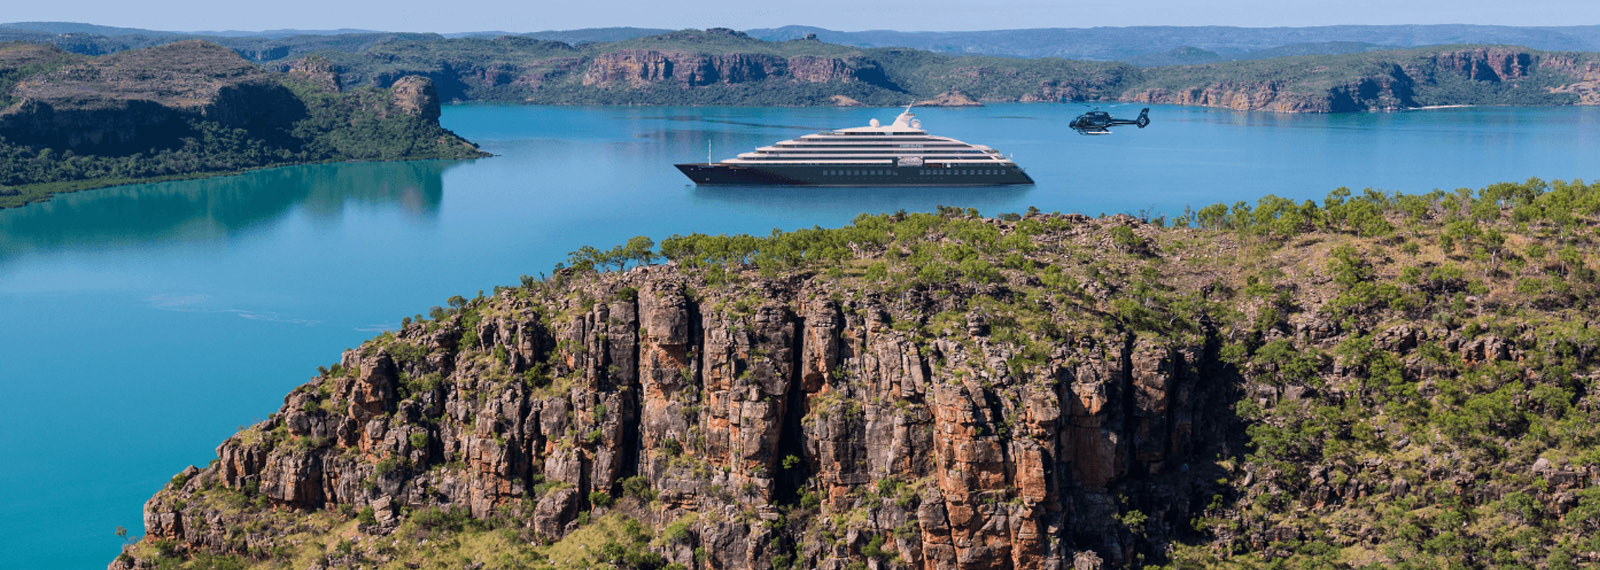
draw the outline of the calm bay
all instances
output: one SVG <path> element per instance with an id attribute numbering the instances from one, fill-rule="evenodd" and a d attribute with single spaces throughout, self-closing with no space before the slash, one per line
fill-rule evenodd
<path id="1" fill-rule="evenodd" d="M 583 244 L 607 247 L 639 234 L 659 239 L 675 233 L 747 233 L 844 224 L 861 212 L 933 209 L 937 204 L 973 207 L 988 215 L 1036 208 L 1059 212 L 1172 214 L 1218 202 L 1252 201 L 1266 194 L 1318 200 L 1338 186 L 1423 193 L 1511 180 L 1593 178 L 1600 173 L 1600 108 L 1482 108 L 1327 116 L 1262 114 L 1175 107 L 1154 107 L 1151 128 L 1098 137 L 1076 136 L 1065 125 L 1087 106 L 1015 103 L 974 109 L 915 109 L 930 133 L 991 146 L 1013 156 L 1039 184 L 1004 188 L 695 188 L 671 164 L 721 158 L 809 132 L 891 119 L 899 110 L 755 108 L 563 108 L 474 105 L 445 108 L 443 124 L 498 156 L 463 162 L 351 163 L 282 168 L 223 178 L 114 188 L 59 196 L 50 202 L 0 212 L 0 481 L 0 568 L 99 568 L 118 553 L 118 525 L 140 534 L 142 502 L 187 464 L 205 465 L 226 436 L 276 410 L 284 394 L 355 344 L 457 294 L 467 296 L 546 271 Z M 1130 105 L 1107 109 L 1120 116 L 1139 112 Z"/>

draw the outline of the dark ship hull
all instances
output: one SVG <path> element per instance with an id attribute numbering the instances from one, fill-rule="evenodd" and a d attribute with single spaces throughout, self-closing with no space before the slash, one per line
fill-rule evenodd
<path id="1" fill-rule="evenodd" d="M 698 185 L 780 185 L 803 186 L 981 186 L 1034 184 L 1033 180 L 1022 169 L 1012 165 L 956 166 L 945 167 L 940 165 L 891 167 L 887 166 L 857 167 L 809 165 L 734 165 L 718 163 L 675 164 L 675 166 Z"/>

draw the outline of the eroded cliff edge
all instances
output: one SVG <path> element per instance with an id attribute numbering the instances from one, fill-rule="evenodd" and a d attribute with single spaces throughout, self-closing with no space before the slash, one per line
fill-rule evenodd
<path id="1" fill-rule="evenodd" d="M 430 78 L 399 75 L 383 88 L 343 89 L 331 63 L 313 56 L 299 61 L 282 72 L 265 69 L 218 45 L 194 40 L 91 58 L 65 53 L 53 47 L 0 43 L 0 208 L 46 199 L 51 193 L 135 182 L 219 174 L 279 165 L 335 161 L 485 157 L 476 146 L 439 125 L 440 99 Z"/>
<path id="2" fill-rule="evenodd" d="M 648 260 L 655 253 L 575 256 L 578 267 L 433 311 L 355 349 L 287 397 L 280 412 L 224 442 L 211 466 L 184 471 L 146 505 L 146 538 L 111 566 L 140 569 L 167 560 L 231 558 L 268 567 L 517 567 L 850 568 L 1051 568 L 1146 565 L 1170 560 L 1256 562 L 1288 557 L 1343 566 L 1480 557 L 1469 546 L 1502 535 L 1492 521 L 1538 528 L 1526 556 L 1600 560 L 1585 529 L 1600 524 L 1593 374 L 1597 336 L 1579 301 L 1595 295 L 1592 217 L 1600 211 L 1600 187 L 1559 185 L 1586 199 L 1507 241 L 1512 209 L 1474 207 L 1523 199 L 1503 187 L 1483 202 L 1434 195 L 1421 212 L 1389 197 L 1332 195 L 1323 207 L 1264 200 L 1255 211 L 1207 208 L 1193 220 L 1209 229 L 1168 229 L 1126 217 L 1102 219 L 1040 214 L 983 220 L 961 211 L 862 217 L 848 229 L 803 231 L 769 238 L 689 236 L 662 243 L 669 264 L 596 274 L 593 265 Z M 1508 405 L 1519 393 L 1540 401 L 1537 418 Z M 1546 274 L 1559 275 L 1566 289 L 1519 285 Z M 1384 516 L 1408 517 L 1413 529 L 1383 524 Z M 1540 182 L 1526 202 L 1557 192 Z M 1458 515 L 1485 522 L 1463 530 Z"/>

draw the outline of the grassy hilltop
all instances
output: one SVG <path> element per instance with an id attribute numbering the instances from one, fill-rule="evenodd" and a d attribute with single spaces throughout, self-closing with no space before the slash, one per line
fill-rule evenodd
<path id="1" fill-rule="evenodd" d="M 1159 566 L 1190 568 L 1577 568 L 1600 563 L 1600 324 L 1590 309 L 1600 296 L 1600 185 L 1534 181 L 1415 196 L 1336 190 L 1320 203 L 1271 197 L 1157 219 L 1024 213 L 985 219 L 962 209 L 860 216 L 851 226 L 750 236 L 676 236 L 578 252 L 553 276 L 450 302 L 356 348 L 289 395 L 279 413 L 223 442 L 212 465 L 183 471 L 147 505 L 146 536 L 111 567 L 623 568 L 1081 568 Z"/>

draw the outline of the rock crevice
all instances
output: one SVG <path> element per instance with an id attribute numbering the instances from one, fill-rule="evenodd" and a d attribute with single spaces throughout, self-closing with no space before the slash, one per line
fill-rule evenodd
<path id="1" fill-rule="evenodd" d="M 551 541 L 567 534 L 595 492 L 621 497 L 625 478 L 641 477 L 662 504 L 661 521 L 700 512 L 694 536 L 721 568 L 761 568 L 770 563 L 768 529 L 715 522 L 806 505 L 821 515 L 865 513 L 860 531 L 892 537 L 885 547 L 912 564 L 938 568 L 1065 568 L 1086 551 L 1114 564 L 1130 561 L 1184 522 L 1206 446 L 1196 437 L 1214 414 L 1204 370 L 1217 366 L 1210 348 L 1127 334 L 1057 345 L 1051 364 L 1026 374 L 1006 370 L 1013 347 L 966 333 L 921 340 L 900 331 L 880 300 L 813 297 L 788 283 L 764 283 L 762 295 L 693 297 L 672 268 L 646 268 L 590 285 L 563 305 L 543 307 L 508 291 L 475 305 L 474 313 L 409 326 L 345 354 L 340 366 L 290 394 L 278 414 L 221 444 L 217 463 L 197 473 L 190 485 L 161 492 L 147 507 L 149 535 L 213 552 L 249 554 L 253 545 L 226 532 L 225 513 L 181 498 L 211 485 L 262 497 L 271 504 L 301 509 L 459 507 L 478 517 L 520 511 L 530 527 Z M 1115 517 L 1126 508 L 1144 509 L 1157 522 L 1135 535 Z M 829 568 L 850 553 L 809 542 L 805 555 Z"/>

